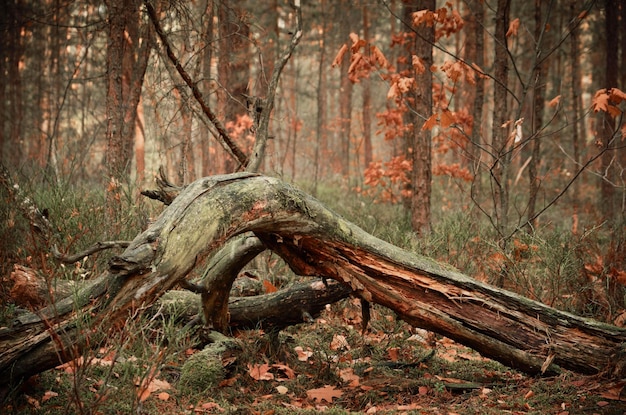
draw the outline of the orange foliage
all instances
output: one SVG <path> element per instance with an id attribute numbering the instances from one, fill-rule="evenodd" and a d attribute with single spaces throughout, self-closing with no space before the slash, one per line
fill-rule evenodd
<path id="1" fill-rule="evenodd" d="M 623 112 L 617 105 L 621 104 L 622 101 L 626 100 L 626 93 L 617 88 L 612 88 L 610 89 L 601 89 L 596 92 L 592 100 L 592 107 L 595 113 L 602 111 L 609 113 L 614 118 L 618 116 Z"/>
<path id="2" fill-rule="evenodd" d="M 379 201 L 393 203 L 399 202 L 401 198 L 410 196 L 410 191 L 405 188 L 411 182 L 408 173 L 412 168 L 412 163 L 403 156 L 398 156 L 385 163 L 378 161 L 370 163 L 364 174 L 365 178 L 364 184 L 369 187 L 365 189 L 356 189 L 362 194 L 375 197 Z"/>
<path id="3" fill-rule="evenodd" d="M 412 15 L 414 27 L 424 24 L 428 27 L 436 26 L 435 33 L 435 39 L 436 41 L 443 37 L 448 37 L 451 35 L 460 31 L 464 25 L 464 21 L 456 9 L 455 11 L 451 3 L 447 2 L 445 7 L 440 8 L 434 11 L 426 10 L 426 9 L 415 12 Z"/>
<path id="4" fill-rule="evenodd" d="M 461 167 L 459 163 L 455 163 L 451 165 L 446 165 L 440 164 L 433 167 L 432 171 L 433 175 L 437 175 L 442 176 L 446 175 L 451 177 L 460 179 L 469 182 L 473 181 L 473 176 L 466 167 Z"/>
<path id="5" fill-rule="evenodd" d="M 249 150 L 251 149 L 255 139 L 253 134 L 252 129 L 254 125 L 253 121 L 249 115 L 246 114 L 242 115 L 237 115 L 236 121 L 230 121 L 226 122 L 225 127 L 231 137 L 244 146 Z"/>
<path id="6" fill-rule="evenodd" d="M 376 116 L 379 120 L 377 126 L 383 127 L 377 131 L 376 134 L 384 133 L 385 140 L 391 140 L 397 137 L 402 137 L 408 129 L 409 127 L 404 123 L 403 116 L 406 111 L 406 107 L 398 107 L 394 108 L 390 108 L 383 112 L 377 113 Z"/>
<path id="7" fill-rule="evenodd" d="M 382 52 L 377 46 L 369 44 L 366 40 L 362 39 L 354 32 L 349 35 L 352 46 L 344 44 L 337 54 L 331 65 L 333 68 L 340 65 L 344 58 L 347 51 L 350 50 L 350 65 L 348 71 L 349 78 L 353 83 L 357 83 L 362 79 L 367 77 L 374 71 L 378 69 L 386 69 L 391 66 Z"/>

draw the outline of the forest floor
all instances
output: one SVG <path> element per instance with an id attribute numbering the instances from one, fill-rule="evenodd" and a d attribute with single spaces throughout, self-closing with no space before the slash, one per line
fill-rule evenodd
<path id="1" fill-rule="evenodd" d="M 240 350 L 222 355 L 221 369 L 213 379 L 204 374 L 194 381 L 182 385 L 183 364 L 200 351 L 194 345 L 196 340 L 179 327 L 153 319 L 127 328 L 127 333 L 94 353 L 32 378 L 18 391 L 12 392 L 0 408 L 2 414 L 222 414 L 274 414 L 313 413 L 346 414 L 351 413 L 384 414 L 626 414 L 626 393 L 622 394 L 625 382 L 608 381 L 599 376 L 588 376 L 567 372 L 555 377 L 530 377 L 481 356 L 474 351 L 445 338 L 408 326 L 383 308 L 374 307 L 370 324 L 365 334 L 361 333 L 360 306 L 358 300 L 348 299 L 331 306 L 313 323 L 291 327 L 273 336 L 258 330 L 237 333 Z"/>

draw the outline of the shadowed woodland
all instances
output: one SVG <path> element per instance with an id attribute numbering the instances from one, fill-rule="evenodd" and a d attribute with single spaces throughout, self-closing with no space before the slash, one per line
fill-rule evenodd
<path id="1" fill-rule="evenodd" d="M 2 5 L 2 74 L 0 119 L 2 272 L 0 342 L 0 389 L 6 413 L 151 413 L 224 412 L 287 413 L 324 411 L 382 413 L 623 413 L 626 270 L 624 106 L 626 82 L 626 8 L 618 2 L 548 2 L 322 1 L 316 4 L 197 1 L 186 3 L 153 1 L 41 2 L 13 1 Z"/>

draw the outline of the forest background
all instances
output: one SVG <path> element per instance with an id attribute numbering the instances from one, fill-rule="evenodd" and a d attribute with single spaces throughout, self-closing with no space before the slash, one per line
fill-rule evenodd
<path id="1" fill-rule="evenodd" d="M 623 275 L 626 152 L 621 104 L 626 81 L 626 29 L 623 4 L 613 1 L 475 2 L 323 1 L 303 4 L 304 36 L 282 72 L 272 115 L 269 140 L 259 171 L 296 183 L 316 196 L 327 187 L 404 211 L 414 232 L 426 235 L 447 216 L 460 215 L 493 230 L 495 241 L 506 256 L 516 250 L 518 235 L 543 230 L 569 233 L 574 240 L 597 234 L 600 244 L 583 260 L 594 275 L 585 277 L 610 292 L 610 306 L 603 302 L 605 317 L 614 318 L 623 305 L 621 288 Z M 0 156 L 3 163 L 20 181 L 43 187 L 69 186 L 87 191 L 95 188 L 125 194 L 132 203 L 140 203 L 139 190 L 150 187 L 160 166 L 181 186 L 203 176 L 237 171 L 243 167 L 223 144 L 158 38 L 141 3 L 70 1 L 29 2 L 23 0 L 3 2 L 1 68 L 5 80 L 0 87 Z M 189 3 L 158 3 L 157 12 L 174 55 L 237 148 L 250 155 L 255 139 L 256 99 L 265 97 L 276 58 L 291 38 L 295 15 L 288 4 L 276 1 L 259 3 L 198 1 Z M 4 225 L 3 275 L 8 274 L 23 248 L 11 238 L 11 221 Z M 500 275 L 494 283 L 505 285 Z"/>
<path id="2" fill-rule="evenodd" d="M 303 2 L 303 36 L 280 76 L 265 153 L 258 170 L 297 184 L 376 235 L 446 260 L 473 276 L 566 310 L 619 324 L 624 315 L 626 275 L 626 186 L 623 107 L 626 85 L 626 7 L 616 0 L 596 1 L 336 1 Z M 5 80 L 0 86 L 0 160 L 19 184 L 48 210 L 63 236 L 56 242 L 63 251 L 77 250 L 99 240 L 134 234 L 154 216 L 138 191 L 152 187 L 157 170 L 163 166 L 168 177 L 181 186 L 200 177 L 236 171 L 246 168 L 223 140 L 225 135 L 249 158 L 254 147 L 259 115 L 279 53 L 292 41 L 296 15 L 288 2 L 206 1 L 152 3 L 166 39 L 159 38 L 142 1 L 39 1 L 15 0 L 3 2 L 0 18 L 2 60 L 0 70 Z M 15 263 L 51 267 L 41 247 L 33 243 L 9 206 L 2 209 L 2 274 L 7 281 Z M 95 192 L 104 197 L 89 208 L 74 201 Z M 108 226 L 87 226 L 84 215 L 101 214 Z M 219 127 L 209 118 L 201 100 L 212 110 Z M 195 89 L 180 75 L 186 73 Z M 2 299 L 11 297 L 6 287 Z"/>

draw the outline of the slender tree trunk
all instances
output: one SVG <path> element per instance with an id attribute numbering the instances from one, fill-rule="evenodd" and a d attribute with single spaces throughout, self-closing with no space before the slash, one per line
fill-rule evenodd
<path id="1" fill-rule="evenodd" d="M 107 144 L 106 163 L 108 170 L 109 178 L 119 180 L 127 178 L 129 161 L 124 153 L 123 132 L 124 111 L 122 86 L 123 68 L 124 34 L 126 23 L 126 2 L 122 0 L 108 0 L 107 5 L 109 18 L 107 52 L 107 89 L 106 102 L 107 124 Z"/>
<path id="2" fill-rule="evenodd" d="M 496 156 L 491 169 L 492 194 L 496 227 L 501 236 L 505 236 L 508 226 L 509 184 L 509 166 L 511 155 L 508 140 L 508 129 L 503 127 L 508 118 L 507 94 L 508 74 L 507 32 L 509 25 L 509 18 L 510 0 L 498 0 L 496 13 L 495 48 L 494 75 L 495 76 L 493 122 L 492 129 L 492 150 Z"/>
<path id="3" fill-rule="evenodd" d="M 369 77 L 361 79 L 362 95 L 362 109 L 363 129 L 364 159 L 363 169 L 367 168 L 373 160 L 372 134 L 371 129 L 371 81 Z M 363 0 L 362 2 L 363 26 L 363 36 L 365 41 L 369 43 L 372 36 L 370 32 L 370 26 L 368 6 Z"/>
<path id="4" fill-rule="evenodd" d="M 24 52 L 24 47 L 21 34 L 25 22 L 21 21 L 21 16 L 20 9 L 22 1 L 19 0 L 9 1 L 10 29 L 7 34 L 9 38 L 8 61 L 8 82 L 9 86 L 8 90 L 9 106 L 9 148 L 12 159 L 16 161 L 16 167 L 23 156 L 21 143 L 23 126 L 23 100 L 24 95 L 22 78 L 22 74 L 20 70 L 20 65 Z"/>
<path id="5" fill-rule="evenodd" d="M 319 59 L 317 85 L 317 92 L 316 103 L 317 107 L 316 122 L 316 136 L 314 162 L 314 179 L 313 196 L 317 195 L 318 184 L 320 177 L 320 168 L 321 160 L 326 158 L 328 154 L 327 131 L 328 116 L 327 107 L 327 80 L 326 76 L 327 62 L 326 46 L 327 18 L 322 18 L 322 26 L 319 43 Z M 326 7 L 326 0 L 321 0 L 320 5 L 321 12 L 323 13 Z"/>
<path id="6" fill-rule="evenodd" d="M 530 220 L 527 228 L 531 233 L 537 228 L 538 218 L 535 219 L 537 198 L 541 183 L 538 174 L 538 167 L 540 163 L 540 148 L 541 144 L 539 132 L 543 126 L 543 122 L 545 83 L 545 65 L 540 65 L 538 62 L 542 55 L 542 40 L 545 25 L 542 10 L 542 4 L 541 0 L 535 0 L 534 9 L 534 22 L 535 24 L 534 35 L 536 47 L 535 52 L 535 63 L 533 81 L 533 94 L 534 98 L 532 116 L 531 131 L 533 132 L 532 141 L 532 152 L 530 161 L 528 167 L 529 183 L 528 217 Z"/>
<path id="7" fill-rule="evenodd" d="M 432 92 L 433 84 L 430 69 L 433 63 L 432 45 L 434 44 L 434 26 L 428 27 L 423 24 L 415 29 L 417 34 L 415 41 L 415 55 L 419 57 L 427 69 L 425 73 L 420 75 L 415 72 L 416 84 L 417 85 L 414 104 L 415 113 L 412 117 L 411 153 L 406 157 L 412 159 L 412 170 L 411 183 L 412 187 L 411 206 L 411 221 L 413 230 L 421 235 L 428 234 L 431 229 L 431 200 L 432 180 L 431 129 L 423 129 L 424 120 L 428 119 L 432 114 L 432 107 L 433 103 Z M 433 11 L 437 8 L 435 0 L 419 0 L 414 3 L 417 10 L 427 9 Z"/>
<path id="8" fill-rule="evenodd" d="M 473 109 L 472 113 L 473 121 L 473 125 L 471 139 L 471 169 L 473 176 L 472 186 L 471 191 L 473 200 L 479 204 L 481 203 L 482 189 L 482 177 L 481 173 L 482 157 L 482 152 L 481 147 L 483 140 L 483 109 L 485 98 L 485 80 L 477 76 L 474 94 Z M 472 1 L 472 8 L 473 13 L 470 21 L 472 29 L 471 33 L 468 37 L 468 44 L 474 46 L 469 50 L 473 50 L 471 62 L 475 62 L 478 67 L 484 70 L 484 7 L 482 1 Z"/>
<path id="9" fill-rule="evenodd" d="M 118 223 L 117 217 L 120 213 L 120 203 L 121 186 L 128 184 L 134 148 L 134 138 L 136 129 L 137 109 L 140 99 L 143 81 L 151 48 L 151 27 L 142 22 L 141 1 L 107 0 L 108 15 L 107 74 L 107 89 L 106 102 L 107 128 L 106 132 L 107 142 L 106 162 L 109 182 L 107 189 L 107 213 L 113 223 Z"/>
<path id="10" fill-rule="evenodd" d="M 351 149 L 352 118 L 352 104 L 353 84 L 349 77 L 350 59 L 343 59 L 340 68 L 340 82 L 338 94 L 339 112 L 339 155 L 340 171 L 343 177 L 349 180 L 351 157 L 350 153 Z M 336 5 L 337 21 L 339 25 L 340 40 L 351 45 L 349 36 L 350 32 L 350 21 L 352 8 L 347 8 Z"/>
<path id="11" fill-rule="evenodd" d="M 212 75 L 211 68 L 211 60 L 213 56 L 213 48 L 210 43 L 215 36 L 214 31 L 214 17 L 215 13 L 213 0 L 207 0 L 206 5 L 203 10 L 200 10 L 200 15 L 203 16 L 203 46 L 201 54 L 202 68 L 202 81 L 200 90 L 204 96 L 209 96 L 211 86 L 210 81 Z M 215 162 L 210 150 L 213 145 L 207 128 L 201 128 L 199 134 L 199 138 L 201 149 L 201 175 L 204 177 L 218 173 L 211 168 Z"/>
<path id="12" fill-rule="evenodd" d="M 619 34 L 618 11 L 618 1 L 614 0 L 605 0 L 605 20 L 606 42 L 605 69 L 605 88 L 610 88 L 617 87 L 618 77 L 618 51 L 619 45 L 618 38 Z M 614 150 L 609 150 L 604 152 L 601 158 L 601 180 L 600 184 L 601 196 L 598 200 L 599 202 L 599 209 L 602 213 L 605 220 L 614 221 L 618 216 L 621 211 L 620 206 L 616 202 L 616 191 L 615 186 L 616 182 L 615 165 L 618 153 Z M 615 121 L 611 115 L 607 112 L 601 112 L 599 133 L 601 134 L 602 146 L 605 150 L 616 146 L 615 133 Z"/>
<path id="13" fill-rule="evenodd" d="M 582 159 L 581 152 L 580 131 L 585 131 L 584 124 L 584 120 L 580 111 L 582 107 L 580 92 L 582 89 L 581 85 L 579 41 L 580 43 L 579 28 L 575 26 L 572 30 L 570 37 L 571 80 L 570 88 L 571 90 L 572 113 L 573 117 L 572 130 L 572 140 L 574 164 L 573 171 L 576 171 L 579 167 Z M 581 186 L 580 180 L 575 180 L 573 184 L 573 190 L 571 196 L 573 200 L 573 233 L 577 232 L 578 215 L 580 199 L 579 194 Z M 577 16 L 579 12 L 577 6 L 577 2 L 571 0 L 570 5 L 570 16 L 573 17 Z M 582 124 L 582 128 L 578 127 Z"/>

